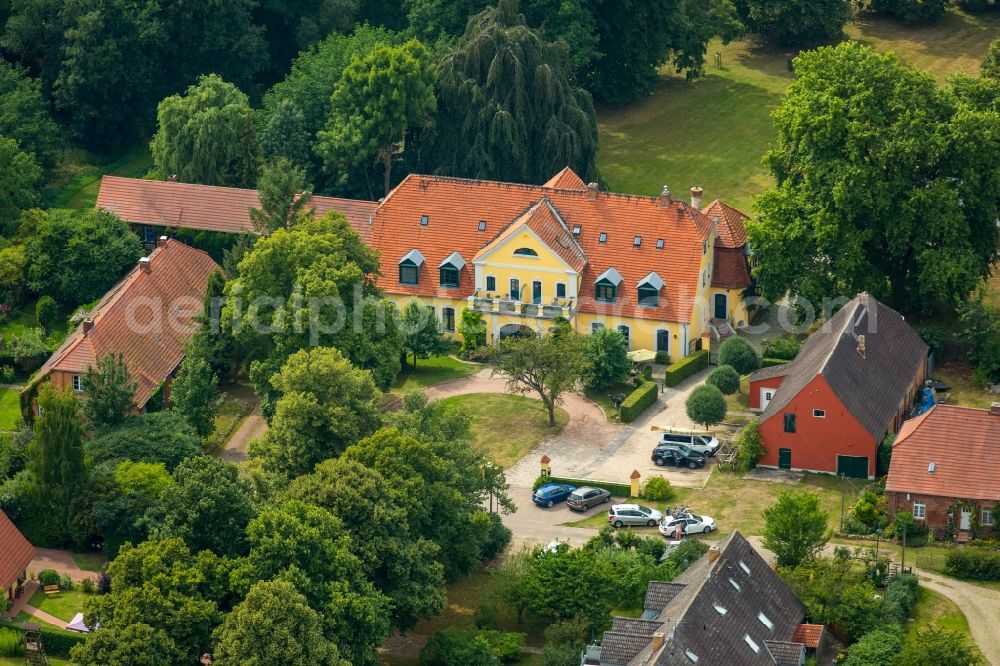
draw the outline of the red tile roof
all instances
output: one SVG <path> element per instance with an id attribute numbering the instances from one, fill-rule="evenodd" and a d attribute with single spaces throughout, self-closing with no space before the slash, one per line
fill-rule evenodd
<path id="1" fill-rule="evenodd" d="M 25 570 L 35 556 L 35 549 L 21 533 L 4 512 L 0 510 L 0 589 L 7 589 Z"/>
<path id="2" fill-rule="evenodd" d="M 751 281 L 747 259 L 742 248 L 729 248 L 716 245 L 714 252 L 714 262 L 712 280 L 712 286 L 717 288 L 734 289 L 745 289 L 751 285 Z"/>
<path id="3" fill-rule="evenodd" d="M 824 624 L 800 624 L 796 629 L 791 639 L 792 643 L 802 643 L 805 647 L 813 649 L 817 648 L 825 630 Z"/>
<path id="4" fill-rule="evenodd" d="M 184 348 L 195 327 L 193 320 L 200 313 L 209 276 L 220 268 L 206 253 L 172 239 L 161 243 L 148 257 L 148 271 L 142 267 L 142 262 L 106 294 L 90 314 L 93 325 L 91 331 L 84 333 L 84 323 L 68 338 L 35 376 L 35 382 L 55 370 L 82 374 L 100 358 L 109 353 L 121 353 L 138 383 L 135 400 L 138 407 L 143 406 L 154 390 L 177 366 L 183 357 Z"/>
<path id="5" fill-rule="evenodd" d="M 500 246 L 521 229 L 529 229 L 537 235 L 545 245 L 551 249 L 576 272 L 582 271 L 587 263 L 587 257 L 551 204 L 546 196 L 541 201 L 530 208 L 486 245 L 473 257 L 473 261 L 479 260 Z"/>
<path id="6" fill-rule="evenodd" d="M 571 168 L 567 166 L 545 183 L 541 187 L 575 190 L 582 190 L 586 189 L 586 184 Z"/>
<path id="7" fill-rule="evenodd" d="M 95 206 L 113 213 L 130 223 L 179 228 L 226 232 L 254 231 L 248 211 L 251 207 L 260 208 L 259 199 L 255 190 L 163 181 L 104 176 Z M 378 206 L 377 202 L 318 196 L 313 195 L 308 202 L 320 217 L 331 210 L 337 210 L 345 213 L 352 227 L 367 241 L 371 216 Z"/>
<path id="8" fill-rule="evenodd" d="M 475 291 L 472 266 L 461 270 L 459 289 L 440 288 L 436 274 L 422 274 L 419 285 L 400 285 L 395 264 L 412 249 L 420 250 L 431 272 L 455 250 L 468 260 L 527 210 L 547 197 L 557 215 L 571 231 L 578 224 L 582 230 L 574 238 L 587 257 L 579 308 L 583 312 L 668 321 L 689 322 L 698 285 L 703 242 L 714 228 L 710 218 L 681 201 L 611 193 L 549 188 L 530 185 L 432 176 L 410 175 L 388 195 L 376 212 L 369 243 L 381 253 L 382 273 L 376 284 L 388 293 L 426 296 L 467 297 Z M 625 278 L 616 304 L 597 303 L 593 296 L 596 277 L 613 266 Z M 666 282 L 657 308 L 638 308 L 636 286 L 652 269 Z M 657 238 L 665 240 L 664 249 L 656 249 Z M 486 221 L 486 231 L 478 231 L 479 221 Z M 639 247 L 634 247 L 633 240 L 638 235 L 642 240 Z M 598 241 L 601 232 L 607 233 L 606 243 Z M 420 223 L 421 216 L 428 216 L 427 226 Z"/>
<path id="9" fill-rule="evenodd" d="M 741 248 L 747 243 L 747 234 L 744 222 L 750 217 L 733 207 L 717 199 L 701 210 L 710 218 L 719 217 L 719 236 L 717 240 L 717 245 L 726 248 Z"/>
<path id="10" fill-rule="evenodd" d="M 1000 414 L 992 414 L 990 410 L 969 408 L 938 403 L 927 412 L 904 423 L 894 443 L 886 485 L 886 490 L 902 492 L 977 500 L 1000 501 Z M 931 462 L 935 467 L 933 473 L 929 472 Z"/>

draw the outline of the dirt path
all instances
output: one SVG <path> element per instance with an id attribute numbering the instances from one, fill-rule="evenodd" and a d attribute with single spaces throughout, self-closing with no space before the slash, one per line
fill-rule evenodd
<path id="1" fill-rule="evenodd" d="M 247 446 L 251 440 L 264 434 L 267 429 L 267 424 L 260 411 L 259 403 L 249 415 L 245 417 L 227 441 L 219 456 L 223 460 L 234 463 L 238 463 L 247 459 Z"/>
<path id="2" fill-rule="evenodd" d="M 88 578 L 96 580 L 98 573 L 84 570 L 78 566 L 70 553 L 66 551 L 37 547 L 36 556 L 29 565 L 29 569 L 36 572 L 48 569 L 54 570 L 61 575 L 69 575 L 74 582 L 80 582 Z"/>
<path id="3" fill-rule="evenodd" d="M 987 661 L 995 666 L 1000 666 L 1000 642 L 997 632 L 1000 621 L 1000 591 L 995 590 L 921 570 L 916 570 L 919 576 L 921 584 L 943 595 L 955 603 L 961 610 L 968 621 L 972 635 Z"/>

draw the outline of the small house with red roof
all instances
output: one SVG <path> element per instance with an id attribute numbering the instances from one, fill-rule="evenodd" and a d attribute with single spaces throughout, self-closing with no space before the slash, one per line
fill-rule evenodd
<path id="1" fill-rule="evenodd" d="M 35 556 L 35 549 L 3 511 L 0 509 L 0 586 L 3 598 L 13 600 L 26 580 L 26 569 Z"/>
<path id="2" fill-rule="evenodd" d="M 1000 403 L 994 403 L 990 409 L 978 409 L 938 403 L 928 411 L 904 423 L 894 442 L 886 485 L 889 512 L 910 511 L 917 523 L 926 525 L 935 535 L 942 536 L 950 531 L 960 540 L 977 537 L 995 537 L 1000 529 L 997 518 L 1000 505 Z"/>
<path id="3" fill-rule="evenodd" d="M 692 188 L 690 201 L 675 198 L 666 187 L 658 198 L 603 192 L 595 183 L 587 184 L 568 167 L 543 184 L 535 185 L 410 174 L 379 203 L 313 196 L 310 201 L 318 213 L 340 210 L 364 241 L 379 252 L 381 267 L 375 284 L 401 308 L 414 298 L 433 308 L 444 332 L 458 336 L 458 321 L 464 308 L 483 314 L 489 343 L 510 335 L 544 332 L 561 316 L 582 333 L 613 326 L 625 336 L 631 348 L 665 352 L 675 361 L 749 323 L 744 295 L 751 286 L 744 214 L 717 200 L 702 210 L 702 188 Z M 96 205 L 144 229 L 147 239 L 164 227 L 236 232 L 251 230 L 247 209 L 259 205 L 255 191 L 105 176 Z"/>
<path id="4" fill-rule="evenodd" d="M 164 400 L 169 398 L 169 384 L 183 357 L 186 344 L 197 328 L 196 318 L 202 313 L 204 297 L 210 275 L 221 269 L 206 253 L 164 236 L 159 241 L 157 247 L 105 295 L 79 326 L 41 368 L 22 393 L 33 397 L 40 384 L 47 380 L 56 390 L 71 390 L 81 397 L 84 393 L 83 378 L 87 370 L 108 354 L 122 355 L 137 384 L 134 408 L 140 412 L 162 384 Z"/>

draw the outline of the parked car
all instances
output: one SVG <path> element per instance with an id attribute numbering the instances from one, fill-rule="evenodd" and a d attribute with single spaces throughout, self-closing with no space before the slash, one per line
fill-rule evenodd
<path id="1" fill-rule="evenodd" d="M 683 445 L 706 456 L 714 456 L 720 448 L 720 444 L 716 437 L 705 434 L 690 434 L 665 432 L 660 434 L 659 443 L 662 445 Z"/>
<path id="2" fill-rule="evenodd" d="M 532 501 L 537 505 L 547 507 L 551 507 L 556 503 L 566 500 L 572 492 L 576 490 L 576 487 L 568 484 L 550 483 L 540 487 L 532 494 Z"/>
<path id="3" fill-rule="evenodd" d="M 599 488 L 586 486 L 575 489 L 567 499 L 567 504 L 571 509 L 583 511 L 602 503 L 606 503 L 610 501 L 611 495 L 609 491 Z"/>
<path id="4" fill-rule="evenodd" d="M 708 516 L 703 516 L 689 513 L 679 517 L 673 516 L 666 516 L 661 519 L 659 523 L 659 530 L 662 535 L 668 538 L 673 538 L 676 533 L 677 523 L 682 523 L 684 527 L 684 534 L 689 535 L 699 533 L 709 534 L 716 529 L 716 523 L 714 519 Z"/>
<path id="5" fill-rule="evenodd" d="M 618 528 L 629 525 L 632 526 L 645 526 L 654 527 L 664 517 L 660 511 L 636 504 L 622 504 L 620 505 L 614 505 L 609 509 L 608 516 L 609 523 Z"/>
<path id="6" fill-rule="evenodd" d="M 704 467 L 707 459 L 704 455 L 698 453 L 681 445 L 662 445 L 655 448 L 651 455 L 651 459 L 656 465 L 661 466 L 671 465 L 679 467 L 685 466 L 691 469 Z"/>

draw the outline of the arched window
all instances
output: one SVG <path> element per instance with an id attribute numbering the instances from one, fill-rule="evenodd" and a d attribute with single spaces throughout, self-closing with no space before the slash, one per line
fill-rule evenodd
<path id="1" fill-rule="evenodd" d="M 515 250 L 513 254 L 517 256 L 538 257 L 538 253 L 532 248 L 523 247 Z"/>

